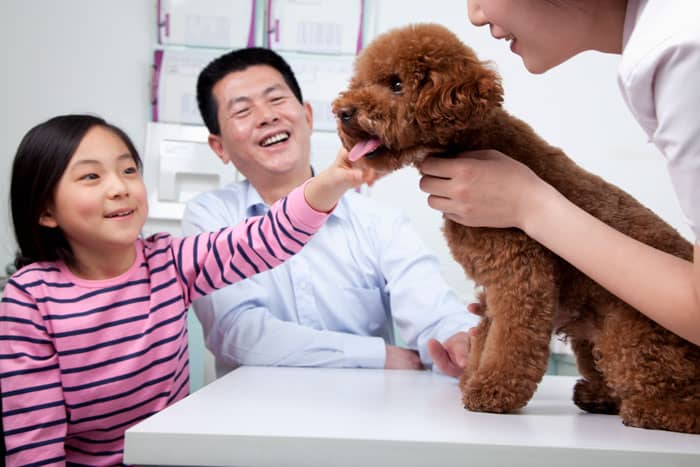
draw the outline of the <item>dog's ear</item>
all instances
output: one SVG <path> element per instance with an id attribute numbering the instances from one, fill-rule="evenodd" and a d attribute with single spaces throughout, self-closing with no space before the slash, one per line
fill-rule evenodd
<path id="1" fill-rule="evenodd" d="M 453 63 L 448 66 L 426 71 L 416 103 L 415 113 L 416 119 L 420 125 L 434 126 L 449 122 L 450 126 L 455 125 L 465 128 L 472 126 L 485 117 L 492 108 L 500 106 L 503 100 L 503 91 L 500 79 L 497 73 L 478 62 L 468 61 L 461 65 Z"/>

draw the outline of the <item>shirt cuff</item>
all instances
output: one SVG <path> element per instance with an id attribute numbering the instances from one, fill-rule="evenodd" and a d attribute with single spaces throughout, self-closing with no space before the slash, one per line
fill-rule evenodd
<path id="1" fill-rule="evenodd" d="M 444 318 L 440 324 L 440 328 L 432 337 L 436 339 L 442 343 L 446 340 L 459 332 L 467 332 L 472 328 L 477 326 L 480 321 L 480 317 L 477 316 L 466 311 L 462 311 L 459 315 L 455 315 Z"/>
<path id="2" fill-rule="evenodd" d="M 316 230 L 322 225 L 333 210 L 326 212 L 321 212 L 312 208 L 306 200 L 304 194 L 305 187 L 312 179 L 310 178 L 304 183 L 290 192 L 287 196 L 288 210 L 288 214 L 294 224 Z"/>
<path id="3" fill-rule="evenodd" d="M 386 344 L 381 337 L 362 336 L 347 334 L 344 340 L 343 350 L 345 359 L 348 367 L 371 368 L 384 368 L 386 359 Z"/>

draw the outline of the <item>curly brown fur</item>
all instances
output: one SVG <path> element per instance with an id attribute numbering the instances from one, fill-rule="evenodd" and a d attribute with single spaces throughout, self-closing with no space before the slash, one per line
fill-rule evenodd
<path id="1" fill-rule="evenodd" d="M 470 228 L 445 220 L 444 232 L 453 257 L 477 284 L 486 287 L 485 312 L 473 342 L 469 362 L 460 382 L 465 407 L 474 411 L 510 412 L 527 404 L 546 370 L 551 334 L 555 331 L 570 338 L 582 378 L 574 389 L 574 402 L 585 411 L 620 414 L 627 425 L 700 434 L 700 348 L 665 330 L 617 298 L 518 229 Z M 627 235 L 669 253 L 690 260 L 693 247 L 670 226 L 622 190 L 581 169 L 560 150 L 547 144 L 525 123 L 508 114 L 501 106 L 503 93 L 499 77 L 453 34 L 439 25 L 412 25 L 383 34 L 372 42 L 357 59 L 351 85 L 333 102 L 340 136 L 347 150 L 362 141 L 378 137 L 382 146 L 362 161 L 381 172 L 417 163 L 431 153 L 453 154 L 463 150 L 496 149 L 517 159 L 583 209 Z"/>

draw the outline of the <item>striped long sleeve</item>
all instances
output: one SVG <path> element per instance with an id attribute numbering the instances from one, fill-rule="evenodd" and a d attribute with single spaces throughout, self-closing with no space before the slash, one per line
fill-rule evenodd
<path id="1" fill-rule="evenodd" d="M 292 192 L 273 206 L 265 216 L 258 216 L 247 219 L 232 229 L 223 229 L 217 232 L 190 237 L 174 241 L 173 245 L 179 266 L 179 276 L 188 290 L 188 302 L 219 288 L 276 266 L 300 250 L 327 217 L 328 213 L 320 213 L 309 208 L 304 213 L 303 218 L 293 206 L 306 206 L 303 196 L 303 188 Z"/>
<path id="2" fill-rule="evenodd" d="M 0 308 L 0 383 L 7 465 L 113 465 L 122 463 L 124 433 L 127 428 L 187 395 L 189 378 L 188 366 L 186 312 L 192 299 L 277 265 L 299 251 L 328 216 L 312 210 L 304 200 L 301 187 L 276 204 L 268 216 L 248 219 L 239 226 L 180 239 L 161 234 L 135 243 L 137 259 L 130 269 L 114 279 L 91 281 L 74 276 L 63 263 L 35 263 L 19 270 L 7 284 Z"/>

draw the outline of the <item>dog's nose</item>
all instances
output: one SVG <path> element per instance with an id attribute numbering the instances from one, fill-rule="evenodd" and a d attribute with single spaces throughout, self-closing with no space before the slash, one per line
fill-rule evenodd
<path id="1" fill-rule="evenodd" d="M 347 123 L 351 121 L 355 114 L 357 110 L 353 107 L 344 107 L 339 110 L 338 115 L 340 119 L 343 123 Z"/>

